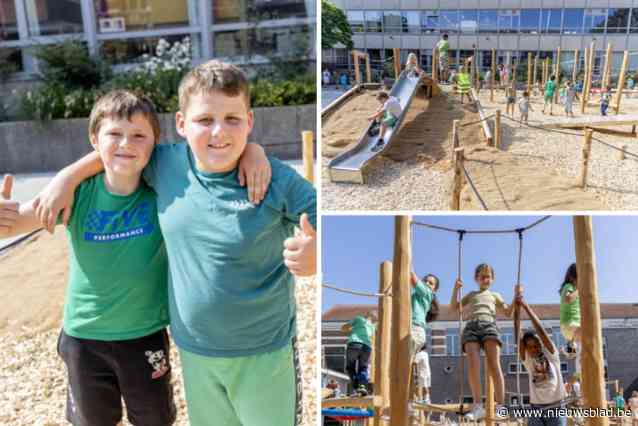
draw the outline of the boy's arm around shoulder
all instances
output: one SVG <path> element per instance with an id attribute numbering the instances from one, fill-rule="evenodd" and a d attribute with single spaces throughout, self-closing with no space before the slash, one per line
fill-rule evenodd
<path id="1" fill-rule="evenodd" d="M 22 204 L 11 199 L 12 188 L 13 184 L 13 175 L 5 175 L 2 182 L 0 202 L 0 238 L 11 237 L 36 230 L 41 226 L 35 215 L 34 200 Z"/>

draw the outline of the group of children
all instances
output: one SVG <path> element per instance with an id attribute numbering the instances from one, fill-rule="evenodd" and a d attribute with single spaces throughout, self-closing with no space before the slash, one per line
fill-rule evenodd
<path id="1" fill-rule="evenodd" d="M 580 377 L 581 323 L 576 263 L 568 267 L 560 289 L 560 330 L 568 345 L 568 349 L 560 352 L 546 332 L 538 317 L 524 299 L 522 286 L 516 285 L 511 305 L 507 304 L 499 293 L 489 290 L 495 279 L 495 270 L 489 264 L 480 264 L 475 269 L 474 278 L 479 288 L 470 292 L 459 300 L 459 293 L 464 285 L 460 279 L 455 282 L 449 308 L 458 312 L 462 307 L 467 320 L 461 334 L 462 349 L 469 363 L 468 376 L 474 404 L 465 416 L 471 420 L 481 420 L 486 414 L 482 402 L 480 371 L 481 367 L 480 352 L 485 351 L 495 392 L 496 412 L 505 404 L 505 389 L 500 357 L 503 343 L 496 320 L 498 313 L 510 318 L 516 307 L 525 312 L 534 326 L 522 334 L 518 345 L 520 359 L 528 372 L 530 402 L 533 408 L 543 410 L 545 416 L 529 419 L 532 425 L 565 425 L 565 418 L 548 416 L 546 410 L 566 406 L 568 394 L 566 385 L 561 374 L 560 359 L 561 352 L 569 358 L 576 358 L 575 377 Z M 417 379 L 418 386 L 424 387 L 424 403 L 430 403 L 430 387 L 431 377 L 426 348 L 426 324 L 436 319 L 438 312 L 438 304 L 435 296 L 439 288 L 439 279 L 430 273 L 419 280 L 413 272 L 410 279 L 412 316 L 410 355 L 419 368 Z M 371 350 L 370 342 L 375 331 L 371 321 L 373 316 L 369 313 L 366 317 L 358 316 L 342 329 L 350 334 L 347 353 L 348 371 L 357 394 L 367 393 L 367 363 Z M 579 384 L 577 380 L 569 380 L 570 387 L 578 397 Z"/>
<path id="2" fill-rule="evenodd" d="M 17 235 L 44 226 L 49 230 L 64 222 L 70 243 L 70 275 L 65 300 L 63 324 L 57 348 L 68 372 L 66 419 L 74 425 L 113 426 L 122 421 L 122 399 L 126 405 L 128 420 L 134 424 L 171 425 L 175 419 L 167 324 L 180 355 L 190 425 L 296 425 L 301 421 L 300 371 L 296 348 L 295 276 L 313 275 L 316 270 L 316 195 L 313 186 L 287 165 L 266 155 L 259 145 L 246 143 L 255 121 L 250 105 L 250 86 L 245 73 L 235 66 L 212 59 L 191 70 L 180 83 L 176 129 L 187 143 L 159 144 L 161 125 L 152 102 L 143 96 L 119 90 L 106 94 L 95 103 L 89 121 L 89 139 L 95 151 L 59 173 L 40 197 L 22 205 L 10 200 L 12 178 L 5 178 L 0 203 L 0 235 Z"/>

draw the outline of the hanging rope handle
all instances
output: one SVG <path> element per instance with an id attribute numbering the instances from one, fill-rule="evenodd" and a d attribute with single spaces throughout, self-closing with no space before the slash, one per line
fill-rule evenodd
<path id="1" fill-rule="evenodd" d="M 523 403 L 520 382 L 520 372 L 521 368 L 520 353 L 520 305 L 515 301 L 520 290 L 521 280 L 522 253 L 523 247 L 523 236 L 524 228 L 516 229 L 519 240 L 518 261 L 517 278 L 517 282 L 514 293 L 515 297 L 514 302 L 515 303 L 514 310 L 514 335 L 516 342 L 516 347 L 517 369 L 516 375 L 518 400 L 521 407 Z"/>
<path id="2" fill-rule="evenodd" d="M 459 340 L 460 350 L 459 352 L 460 356 L 459 381 L 460 385 L 459 404 L 459 411 L 463 413 L 464 393 L 464 361 L 462 337 L 463 320 L 462 319 L 463 311 L 462 302 L 462 288 L 458 288 L 457 298 L 459 314 Z M 463 238 L 466 232 L 465 230 L 457 230 L 459 236 L 458 243 L 457 272 L 457 280 L 461 280 L 462 254 L 462 246 Z"/>

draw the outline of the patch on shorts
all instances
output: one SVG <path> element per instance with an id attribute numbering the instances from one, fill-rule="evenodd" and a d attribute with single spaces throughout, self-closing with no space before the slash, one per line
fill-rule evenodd
<path id="1" fill-rule="evenodd" d="M 152 378 L 157 379 L 163 376 L 169 370 L 166 356 L 163 350 L 154 351 L 146 351 L 145 354 L 149 363 L 150 363 L 153 368 Z"/>
<path id="2" fill-rule="evenodd" d="M 302 421 L 303 411 L 302 397 L 303 393 L 302 371 L 298 355 L 297 340 L 294 336 L 292 340 L 293 356 L 293 361 L 295 373 L 296 392 L 295 413 L 295 421 L 294 426 L 300 425 Z"/>

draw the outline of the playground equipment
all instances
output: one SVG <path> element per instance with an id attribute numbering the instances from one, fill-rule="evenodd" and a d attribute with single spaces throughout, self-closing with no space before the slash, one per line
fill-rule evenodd
<path id="1" fill-rule="evenodd" d="M 463 413 L 465 408 L 462 401 L 457 404 L 423 404 L 410 400 L 410 380 L 405 380 L 411 371 L 409 350 L 411 315 L 409 276 L 412 269 L 411 226 L 425 226 L 436 229 L 459 233 L 458 269 L 462 263 L 462 241 L 464 235 L 475 233 L 517 233 L 519 237 L 519 246 L 517 282 L 520 282 L 520 268 L 523 245 L 522 233 L 548 219 L 543 218 L 525 227 L 511 230 L 474 231 L 448 228 L 413 222 L 410 216 L 396 216 L 395 221 L 394 262 L 381 263 L 379 293 L 363 294 L 379 299 L 378 311 L 379 323 L 377 330 L 374 381 L 375 396 L 363 398 L 350 398 L 322 400 L 322 408 L 359 406 L 372 407 L 374 411 L 373 425 L 409 426 L 410 418 L 410 408 L 431 412 L 444 412 Z M 606 409 L 601 320 L 597 291 L 595 259 L 591 216 L 573 216 L 573 224 L 580 297 L 582 326 L 582 388 L 585 407 Z M 490 381 L 486 379 L 486 425 L 491 426 L 495 423 L 493 391 Z M 592 426 L 607 426 L 610 420 L 605 417 L 593 417 L 588 420 Z M 390 353 L 390 364 L 387 359 Z"/>

